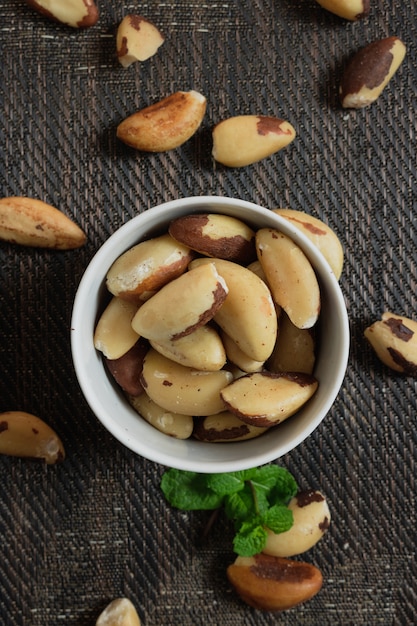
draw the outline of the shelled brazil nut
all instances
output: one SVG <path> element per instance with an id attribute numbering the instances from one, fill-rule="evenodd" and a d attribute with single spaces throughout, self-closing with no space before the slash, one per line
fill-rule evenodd
<path id="1" fill-rule="evenodd" d="M 107 272 L 107 284 L 110 302 L 104 309 L 97 323 L 94 337 L 95 347 L 101 352 L 110 374 L 124 391 L 128 402 L 142 417 L 159 430 L 177 438 L 192 437 L 201 441 L 237 441 L 262 435 L 296 413 L 316 392 L 320 382 L 314 376 L 317 335 L 315 329 L 319 320 L 321 304 L 320 287 L 310 262 L 293 240 L 274 229 L 253 230 L 241 220 L 224 215 L 202 213 L 183 216 L 172 221 L 164 233 L 133 246 L 116 259 Z M 280 286 L 274 271 L 280 265 L 293 279 Z M 294 353 L 284 358 L 282 350 Z M 112 337 L 112 322 L 117 326 Z"/>

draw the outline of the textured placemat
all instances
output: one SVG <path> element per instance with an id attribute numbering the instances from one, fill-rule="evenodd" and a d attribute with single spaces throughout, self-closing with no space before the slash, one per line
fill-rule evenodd
<path id="1" fill-rule="evenodd" d="M 74 219 L 88 234 L 88 244 L 77 252 L 59 253 L 0 245 L 1 410 L 21 409 L 40 415 L 59 432 L 68 454 L 64 464 L 52 468 L 19 459 L 0 458 L 0 533 L 2 548 L 0 567 L 0 623 L 9 626 L 88 626 L 113 597 L 128 595 L 136 605 L 146 626 L 252 625 L 283 624 L 403 625 L 416 623 L 416 381 L 395 376 L 380 364 L 363 340 L 363 329 L 386 309 L 416 318 L 417 210 L 416 152 L 417 12 L 414 2 L 373 2 L 370 18 L 351 24 L 325 11 L 314 1 L 266 0 L 213 2 L 100 2 L 100 20 L 92 29 L 77 31 L 48 21 L 18 0 L 0 0 L 0 195 L 32 195 L 52 204 Z M 206 517 L 172 510 L 162 501 L 158 484 L 164 468 L 134 456 L 106 432 L 86 405 L 74 376 L 69 343 L 71 310 L 77 284 L 94 252 L 118 227 L 139 212 L 169 199 L 208 194 L 238 197 L 270 207 L 290 206 L 324 219 L 340 236 L 346 253 L 342 282 L 353 336 L 346 379 L 332 410 L 316 432 L 293 452 L 278 461 L 292 471 L 302 487 L 322 488 L 330 500 L 333 520 L 327 537 L 307 555 L 324 572 L 325 586 L 311 602 L 279 616 L 258 613 L 239 602 L 226 581 L 225 568 L 235 558 L 231 550 L 232 529 L 220 520 L 203 546 L 198 540 Z M 173 153 L 141 155 L 118 142 L 114 131 L 118 123 L 132 112 L 178 90 L 196 89 L 207 95 L 208 107 L 203 126 L 194 138 Z M 259 113 L 287 118 L 297 130 L 297 139 L 281 153 L 247 168 L 233 171 L 213 163 L 211 156 L 211 128 L 219 119 L 241 113 Z M 377 103 L 359 112 L 340 109 L 337 93 L 341 73 L 348 57 L 366 43 L 394 34 L 407 43 L 407 58 Z M 115 33 L 118 22 L 129 12 L 140 12 L 160 27 L 167 40 L 153 59 L 124 70 L 115 58 Z"/>

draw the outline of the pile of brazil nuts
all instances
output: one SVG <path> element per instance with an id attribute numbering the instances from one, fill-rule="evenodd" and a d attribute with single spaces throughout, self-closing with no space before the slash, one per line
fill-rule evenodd
<path id="1" fill-rule="evenodd" d="M 103 355 L 107 367 L 136 411 L 158 430 L 176 438 L 218 442 L 243 440 L 258 436 L 295 414 L 316 392 L 319 382 L 314 376 L 318 320 L 320 312 L 320 288 L 314 271 L 307 257 L 291 238 L 272 228 L 261 228 L 256 232 L 241 220 L 221 214 L 204 213 L 183 216 L 171 221 L 167 232 L 138 243 L 117 258 L 107 273 L 106 284 L 112 298 L 100 317 L 94 333 L 94 345 Z M 287 219 L 296 219 L 302 228 L 305 214 L 289 211 Z M 331 233 L 323 224 L 322 234 Z M 326 238 L 330 250 L 330 234 Z"/>

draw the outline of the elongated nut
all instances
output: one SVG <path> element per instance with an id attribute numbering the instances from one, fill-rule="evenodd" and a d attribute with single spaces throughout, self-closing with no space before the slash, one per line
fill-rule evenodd
<path id="1" fill-rule="evenodd" d="M 365 107 L 376 101 L 402 63 L 406 53 L 406 47 L 398 37 L 392 36 L 387 38 L 373 42 L 360 50 L 355 54 L 347 66 L 343 74 L 339 89 L 340 100 L 343 108 L 353 108 L 357 109 Z"/>
<path id="2" fill-rule="evenodd" d="M 204 371 L 216 371 L 221 369 L 226 363 L 226 352 L 222 341 L 217 331 L 213 327 L 206 325 L 198 327 L 190 334 L 175 340 L 167 341 L 160 343 L 154 341 L 150 341 L 151 346 L 163 355 L 180 364 L 185 366 Z"/>
<path id="3" fill-rule="evenodd" d="M 118 359 L 131 349 L 135 345 L 139 338 L 138 334 L 132 329 L 131 322 L 138 309 L 138 305 L 114 296 L 101 315 L 96 327 L 94 335 L 94 344 L 96 349 L 102 352 L 105 357 L 112 360 Z"/>
<path id="4" fill-rule="evenodd" d="M 279 118 L 259 115 L 241 115 L 224 120 L 215 126 L 212 133 L 213 144 L 212 155 L 217 162 L 229 167 L 241 167 L 249 165 L 268 157 L 282 149 L 292 142 L 297 134 L 291 123 Z"/>
<path id="5" fill-rule="evenodd" d="M 312 376 L 300 373 L 283 373 L 275 374 L 266 371 L 257 373 L 248 374 L 235 380 L 221 391 L 221 396 L 226 408 L 243 421 L 254 426 L 269 427 L 281 423 L 299 410 L 314 394 L 318 387 L 318 381 Z"/>
<path id="6" fill-rule="evenodd" d="M 280 208 L 273 211 L 286 219 L 312 241 L 326 259 L 333 271 L 338 281 L 342 272 L 344 257 L 344 253 L 342 245 L 336 233 L 326 224 L 320 220 L 304 212 L 286 208 Z"/>
<path id="7" fill-rule="evenodd" d="M 221 336 L 228 360 L 246 373 L 250 373 L 260 371 L 263 369 L 264 361 L 258 361 L 251 358 L 241 350 L 237 344 L 224 332 L 222 331 Z"/>
<path id="8" fill-rule="evenodd" d="M 325 9 L 334 14 L 351 21 L 356 21 L 364 18 L 368 16 L 370 12 L 370 0 L 317 0 L 318 4 L 322 6 Z"/>
<path id="9" fill-rule="evenodd" d="M 163 287 L 139 308 L 132 321 L 132 327 L 140 335 L 148 339 L 161 343 L 172 341 L 188 335 L 212 319 L 225 300 L 228 293 L 228 288 L 224 280 L 219 274 L 214 263 L 209 263 L 190 270 Z"/>
<path id="10" fill-rule="evenodd" d="M 161 33 L 155 25 L 141 15 L 134 14 L 130 14 L 125 16 L 119 25 L 117 31 L 116 39 L 117 57 L 121 65 L 126 68 L 136 61 L 144 61 L 153 56 L 164 42 L 164 38 Z"/>
<path id="11" fill-rule="evenodd" d="M 126 598 L 117 598 L 108 605 L 99 616 L 96 622 L 96 626 L 141 626 L 140 619 L 132 602 Z"/>
<path id="12" fill-rule="evenodd" d="M 317 322 L 321 306 L 320 289 L 315 273 L 309 261 L 300 247 L 296 245 L 292 239 L 280 232 L 269 228 L 257 230 L 256 239 L 258 257 L 266 276 L 274 301 L 287 313 L 294 325 L 300 328 L 310 328 Z"/>
<path id="13" fill-rule="evenodd" d="M 321 590 L 323 579 L 320 570 L 311 564 L 275 557 L 261 553 L 251 557 L 237 557 L 234 563 L 227 568 L 227 576 L 230 583 L 243 601 L 256 609 L 273 612 L 286 610 L 309 600 Z"/>
<path id="14" fill-rule="evenodd" d="M 408 318 L 389 312 L 384 312 L 380 320 L 365 329 L 364 335 L 381 361 L 391 369 L 411 377 L 417 378 L 417 322 Z"/>
<path id="15" fill-rule="evenodd" d="M 21 411 L 9 411 L 0 413 L 0 454 L 44 460 L 48 464 L 53 464 L 63 461 L 65 457 L 65 453 L 63 445 L 60 439 L 56 433 L 51 427 L 38 417 L 32 414 Z"/>
<path id="16" fill-rule="evenodd" d="M 166 234 L 139 243 L 122 254 L 113 264 L 107 273 L 106 282 L 107 289 L 114 295 L 126 300 L 138 303 L 146 292 L 153 292 L 185 272 L 194 255 L 190 249 L 174 240 L 170 235 Z"/>
<path id="17" fill-rule="evenodd" d="M 188 92 L 179 91 L 150 106 L 139 111 L 130 116 L 120 123 L 117 129 L 117 137 L 127 145 L 141 151 L 154 152 L 164 152 L 177 148 L 188 140 L 195 134 L 202 122 L 206 109 L 206 98 L 201 94 L 193 90 Z"/>
<path id="18" fill-rule="evenodd" d="M 94 0 L 65 0 L 65 3 L 61 0 L 26 0 L 27 4 L 40 13 L 53 21 L 57 21 L 74 28 L 85 28 L 93 26 L 98 21 L 99 13 Z"/>
<path id="19" fill-rule="evenodd" d="M 292 512 L 293 516 L 293 525 L 288 531 L 277 534 L 267 528 L 267 540 L 263 552 L 270 555 L 278 557 L 289 557 L 301 554 L 307 551 L 315 545 L 323 536 L 330 526 L 330 512 L 327 501 L 323 494 L 320 491 L 314 490 L 300 492 L 289 502 L 288 507 Z"/>
<path id="20" fill-rule="evenodd" d="M 279 319 L 279 331 L 276 343 L 272 354 L 267 363 L 267 369 L 274 373 L 285 372 L 300 372 L 308 374 L 312 374 L 314 370 L 315 360 L 315 340 L 313 329 L 301 329 L 294 325 L 286 314 L 282 312 Z"/>
<path id="21" fill-rule="evenodd" d="M 226 282 L 228 289 L 228 295 L 214 317 L 215 322 L 220 326 L 239 347 L 246 354 L 253 360 L 262 361 L 266 360 L 272 352 L 275 342 L 277 331 L 277 323 L 276 312 L 269 289 L 258 276 L 246 268 L 230 261 L 212 258 L 198 258 L 191 262 L 190 268 L 196 268 L 202 265 L 214 263 L 218 272 Z"/>
<path id="22" fill-rule="evenodd" d="M 6 197 L 0 199 L 0 239 L 26 246 L 65 250 L 78 248 L 84 245 L 86 241 L 86 235 L 73 221 L 56 208 L 40 200 L 26 197 Z"/>
<path id="23" fill-rule="evenodd" d="M 139 396 L 133 397 L 129 397 L 129 402 L 133 407 L 148 423 L 161 432 L 177 439 L 186 439 L 190 437 L 193 431 L 194 424 L 193 417 L 189 415 L 185 415 L 166 410 L 151 400 L 147 394 L 144 393 Z"/>
<path id="24" fill-rule="evenodd" d="M 143 390 L 141 382 L 141 376 L 143 364 L 143 360 L 149 348 L 148 342 L 140 339 L 136 344 L 120 357 L 116 359 L 105 359 L 106 365 L 110 373 L 122 389 L 127 393 L 133 396 L 137 396 L 141 394 Z"/>
<path id="25" fill-rule="evenodd" d="M 213 372 L 205 372 L 183 366 L 168 359 L 153 349 L 147 353 L 144 361 L 142 375 L 142 384 L 148 396 L 165 410 L 186 415 L 199 416 L 221 412 L 225 407 L 219 392 L 230 383 L 233 377 L 232 373 L 224 369 Z"/>
<path id="26" fill-rule="evenodd" d="M 223 259 L 246 265 L 256 259 L 255 240 L 255 234 L 252 229 L 239 219 L 219 214 L 194 214 L 181 217 L 172 221 L 169 227 L 169 232 L 172 237 L 181 243 L 204 255 Z"/>
<path id="27" fill-rule="evenodd" d="M 223 411 L 221 413 L 204 417 L 194 417 L 194 424 L 193 437 L 200 441 L 220 443 L 219 442 L 241 441 L 251 439 L 259 436 L 268 430 L 267 428 L 257 427 L 244 422 L 228 411 Z"/>

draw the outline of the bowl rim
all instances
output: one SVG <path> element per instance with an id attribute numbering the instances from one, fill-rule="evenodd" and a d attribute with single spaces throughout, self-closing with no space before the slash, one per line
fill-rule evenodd
<path id="1" fill-rule="evenodd" d="M 226 196 L 204 195 L 174 199 L 149 208 L 130 219 L 111 235 L 96 252 L 85 269 L 75 295 L 71 320 L 71 350 L 76 376 L 86 401 L 95 416 L 112 435 L 126 447 L 147 460 L 169 467 L 203 473 L 213 473 L 241 470 L 275 461 L 295 448 L 309 436 L 323 420 L 336 400 L 346 373 L 350 346 L 349 323 L 345 302 L 339 283 L 327 261 L 317 247 L 296 227 L 273 211 L 251 202 Z M 86 304 L 91 301 L 95 289 L 97 293 L 94 321 L 95 325 L 98 314 L 98 302 L 106 291 L 104 284 L 105 275 L 113 261 L 123 253 L 118 249 L 122 243 L 126 243 L 125 249 L 161 230 L 163 221 L 166 225 L 175 217 L 192 212 L 207 212 L 208 207 L 212 213 L 227 213 L 239 218 L 239 210 L 248 210 L 256 216 L 256 220 L 280 229 L 300 245 L 318 273 L 321 287 L 329 291 L 337 309 L 337 316 L 333 322 L 338 325 L 340 351 L 334 364 L 332 384 L 324 398 L 319 400 L 316 414 L 286 442 L 281 445 L 271 446 L 253 456 L 258 438 L 240 442 L 220 443 L 205 443 L 192 440 L 175 440 L 160 432 L 136 414 L 136 418 L 142 422 L 140 429 L 145 431 L 145 438 L 135 439 L 128 428 L 118 423 L 113 413 L 122 409 L 120 402 L 111 407 L 90 384 L 92 374 L 99 358 L 106 377 L 102 357 L 98 355 L 93 343 L 93 330 L 90 339 L 85 327 Z M 170 440 L 170 447 L 175 447 L 177 452 L 167 453 L 163 442 L 158 436 Z M 109 399 L 112 395 L 108 386 L 114 387 L 114 382 L 107 381 L 104 395 Z M 284 435 L 288 429 L 289 419 L 278 427 Z M 242 221 L 259 227 L 254 218 L 252 222 L 244 215 Z M 217 452 L 212 456 L 221 455 L 216 459 L 210 460 L 210 450 Z M 197 445 L 198 454 L 192 458 Z M 237 456 L 236 449 L 243 452 Z M 135 413 L 129 406 L 129 413 Z"/>

